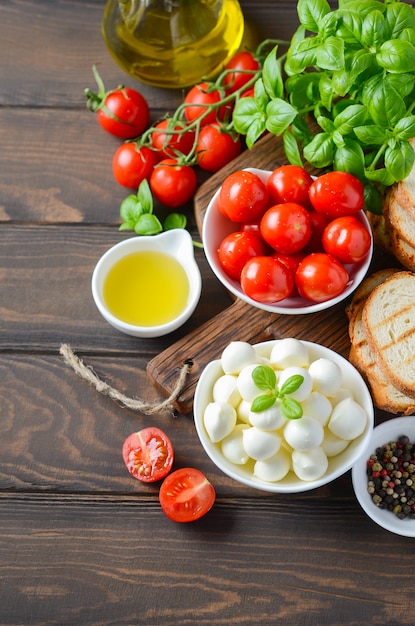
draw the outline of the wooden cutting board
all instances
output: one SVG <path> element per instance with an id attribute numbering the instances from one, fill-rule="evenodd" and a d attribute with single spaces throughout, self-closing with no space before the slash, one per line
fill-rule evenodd
<path id="1" fill-rule="evenodd" d="M 177 382 L 179 372 L 185 361 L 192 366 L 182 393 L 175 403 L 175 408 L 181 413 L 189 413 L 192 409 L 194 391 L 200 374 L 209 361 L 219 358 L 227 344 L 236 340 L 254 343 L 275 338 L 292 337 L 317 342 L 330 348 L 347 357 L 349 349 L 348 328 L 344 302 L 325 311 L 303 315 L 279 315 L 257 309 L 237 298 L 230 307 L 161 353 L 147 364 L 147 374 L 158 390 L 166 397 L 170 396 Z M 247 167 L 255 167 L 271 170 L 286 162 L 281 140 L 272 135 L 267 135 L 250 150 L 244 152 L 230 164 L 211 177 L 200 187 L 195 198 L 195 214 L 198 228 L 201 233 L 205 211 L 213 194 L 227 176 L 234 171 Z M 218 289 L 223 289 L 222 285 L 218 282 Z"/>

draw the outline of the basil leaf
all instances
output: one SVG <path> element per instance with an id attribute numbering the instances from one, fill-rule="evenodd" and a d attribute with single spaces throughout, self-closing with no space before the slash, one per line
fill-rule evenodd
<path id="1" fill-rule="evenodd" d="M 297 11 L 300 22 L 308 31 L 316 33 L 319 32 L 321 22 L 324 16 L 330 12 L 330 6 L 326 0 L 299 0 L 297 6 Z"/>
<path id="2" fill-rule="evenodd" d="M 374 183 L 367 181 L 364 187 L 365 208 L 373 213 L 378 215 L 382 215 L 383 209 L 383 194 L 376 182 Z"/>
<path id="3" fill-rule="evenodd" d="M 362 92 L 362 100 L 366 107 L 374 123 L 386 127 L 393 127 L 401 118 L 405 116 L 406 108 L 404 101 L 396 89 L 381 75 L 376 75 L 367 81 Z"/>
<path id="4" fill-rule="evenodd" d="M 299 166 L 303 168 L 303 163 L 301 158 L 299 149 L 297 141 L 293 133 L 287 130 L 283 134 L 283 144 L 285 153 L 290 164 Z"/>
<path id="5" fill-rule="evenodd" d="M 280 394 L 284 395 L 293 393 L 299 389 L 304 380 L 304 376 L 299 374 L 295 374 L 287 379 L 283 384 L 280 389 Z"/>
<path id="6" fill-rule="evenodd" d="M 408 140 L 415 137 L 415 115 L 411 115 L 400 119 L 397 123 L 394 129 L 394 134 L 395 138 L 403 140 L 404 139 Z"/>
<path id="7" fill-rule="evenodd" d="M 265 90 L 265 91 L 270 98 L 282 97 L 284 91 L 284 87 L 281 70 L 281 62 L 277 58 L 277 53 L 278 45 L 267 56 L 264 62 L 262 73 L 262 78 Z"/>
<path id="8" fill-rule="evenodd" d="M 300 419 L 303 414 L 302 406 L 299 402 L 292 398 L 283 398 L 281 402 L 281 412 L 286 419 Z"/>
<path id="9" fill-rule="evenodd" d="M 384 42 L 376 56 L 377 63 L 383 68 L 393 73 L 403 73 L 415 66 L 415 48 L 413 44 L 408 41 L 400 40 L 391 40 Z"/>
<path id="10" fill-rule="evenodd" d="M 251 406 L 251 411 L 257 413 L 264 411 L 274 405 L 276 401 L 276 397 L 272 395 L 262 395 L 254 399 Z"/>
<path id="11" fill-rule="evenodd" d="M 187 223 L 187 219 L 184 214 L 174 213 L 170 213 L 166 218 L 163 225 L 164 230 L 183 229 L 185 228 Z"/>
<path id="12" fill-rule="evenodd" d="M 313 67 L 316 63 L 316 52 L 320 44 L 317 36 L 313 37 L 310 37 L 290 46 L 288 51 L 285 65 L 285 69 L 288 74 L 293 74 L 300 73 L 308 67 Z"/>
<path id="13" fill-rule="evenodd" d="M 367 117 L 367 110 L 364 104 L 352 104 L 339 113 L 334 120 L 334 126 L 344 135 L 350 134 L 354 129 L 354 127 L 365 123 Z"/>
<path id="14" fill-rule="evenodd" d="M 137 235 L 154 235 L 160 233 L 163 229 L 161 224 L 159 220 L 154 214 L 145 213 L 140 216 L 135 225 L 134 229 Z"/>
<path id="15" fill-rule="evenodd" d="M 319 133 L 313 137 L 311 142 L 304 147 L 303 152 L 304 156 L 310 164 L 318 168 L 323 168 L 328 166 L 333 162 L 334 150 L 334 144 L 330 134 L 328 133 Z"/>
<path id="16" fill-rule="evenodd" d="M 368 48 L 377 48 L 384 42 L 389 30 L 383 15 L 380 11 L 374 10 L 365 17 L 362 24 L 361 39 L 361 43 Z"/>
<path id="17" fill-rule="evenodd" d="M 275 372 L 271 367 L 267 366 L 256 366 L 253 370 L 251 375 L 255 385 L 262 390 L 268 390 L 275 391 L 276 383 L 276 376 Z"/>
<path id="18" fill-rule="evenodd" d="M 357 138 L 363 143 L 371 145 L 381 145 L 386 142 L 387 137 L 386 132 L 384 127 L 378 125 L 370 124 L 372 125 L 360 126 L 354 128 L 354 132 Z"/>
<path id="19" fill-rule="evenodd" d="M 390 186 L 395 182 L 395 178 L 390 174 L 386 168 L 379 168 L 373 170 L 369 169 L 365 169 L 365 176 L 368 180 L 379 183 L 386 187 L 386 186 Z"/>
<path id="20" fill-rule="evenodd" d="M 399 181 L 407 177 L 411 171 L 415 158 L 414 150 L 408 141 L 399 141 L 392 146 L 388 146 L 385 151 L 384 161 L 385 163 L 385 167 L 389 174 L 394 177 L 395 181 Z"/>
<path id="21" fill-rule="evenodd" d="M 343 146 L 342 146 L 336 148 L 333 159 L 334 169 L 338 171 L 344 171 L 354 175 L 361 180 L 364 176 L 365 164 L 364 153 L 360 144 L 356 141 L 345 138 Z"/>
<path id="22" fill-rule="evenodd" d="M 263 115 L 257 113 L 253 119 L 252 118 L 251 124 L 246 135 L 246 144 L 248 148 L 251 148 L 258 139 L 262 136 L 266 129 L 266 125 L 265 120 Z"/>
<path id="23" fill-rule="evenodd" d="M 357 83 L 361 83 L 367 72 L 371 71 L 373 73 L 375 64 L 374 55 L 364 49 L 361 49 L 350 53 L 345 54 L 345 67 L 339 71 L 333 72 L 332 81 L 333 88 L 338 95 L 344 96 L 350 92 L 353 86 Z"/>
<path id="24" fill-rule="evenodd" d="M 337 37 L 332 36 L 325 39 L 324 43 L 318 46 L 315 51 L 317 64 L 320 68 L 328 70 L 339 70 L 343 68 L 345 63 L 344 60 L 344 41 Z"/>
<path id="25" fill-rule="evenodd" d="M 390 39 L 394 39 L 399 37 L 403 30 L 408 29 L 415 29 L 415 12 L 412 6 L 403 2 L 390 3 L 386 8 L 385 18 L 390 30 Z"/>
<path id="26" fill-rule="evenodd" d="M 130 195 L 122 201 L 120 208 L 120 216 L 123 222 L 120 227 L 120 230 L 134 229 L 135 223 L 139 218 L 143 211 L 142 206 L 135 195 Z"/>
<path id="27" fill-rule="evenodd" d="M 266 109 L 267 119 L 265 125 L 266 129 L 278 136 L 284 132 L 290 125 L 297 115 L 297 110 L 291 105 L 284 100 L 276 97 L 275 99 L 271 100 Z"/>
<path id="28" fill-rule="evenodd" d="M 148 181 L 145 179 L 143 179 L 139 186 L 137 193 L 137 197 L 142 207 L 142 212 L 151 214 L 153 210 L 153 198 Z"/>

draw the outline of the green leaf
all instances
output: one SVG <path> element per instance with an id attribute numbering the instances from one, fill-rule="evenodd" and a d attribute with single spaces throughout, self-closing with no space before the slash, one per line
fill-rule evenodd
<path id="1" fill-rule="evenodd" d="M 153 209 L 153 199 L 149 184 L 147 180 L 144 178 L 142 182 L 141 182 L 137 192 L 137 197 L 142 206 L 143 213 L 152 213 Z"/>
<path id="2" fill-rule="evenodd" d="M 320 27 L 323 17 L 331 11 L 330 6 L 326 0 L 299 0 L 297 6 L 297 12 L 301 24 L 308 30 L 315 33 L 319 32 Z"/>
<path id="3" fill-rule="evenodd" d="M 304 380 L 304 376 L 299 374 L 295 374 L 287 379 L 283 384 L 280 389 L 280 394 L 284 395 L 293 393 L 299 389 Z"/>
<path id="4" fill-rule="evenodd" d="M 382 46 L 376 56 L 377 63 L 383 68 L 392 73 L 402 73 L 407 72 L 409 68 L 415 68 L 415 48 L 413 44 L 408 41 L 402 40 L 390 40 L 382 44 Z"/>
<path id="5" fill-rule="evenodd" d="M 389 26 L 390 32 L 389 38 L 394 39 L 399 38 L 402 32 L 406 29 L 415 29 L 415 13 L 414 8 L 407 3 L 402 2 L 390 3 L 386 8 L 385 19 Z"/>
<path id="6" fill-rule="evenodd" d="M 293 133 L 287 130 L 283 134 L 283 141 L 284 151 L 290 164 L 299 166 L 303 168 L 303 163 L 301 158 L 299 149 L 297 141 Z"/>
<path id="7" fill-rule="evenodd" d="M 414 164 L 415 158 L 414 150 L 408 141 L 399 141 L 392 147 L 387 146 L 384 159 L 386 169 L 390 175 L 394 177 L 395 181 L 400 181 L 407 177 L 411 171 Z"/>
<path id="8" fill-rule="evenodd" d="M 404 101 L 397 90 L 381 75 L 375 75 L 365 83 L 362 93 L 362 101 L 366 106 L 370 116 L 375 124 L 386 127 L 393 127 L 406 113 L 406 106 Z"/>
<path id="9" fill-rule="evenodd" d="M 303 415 L 303 410 L 301 404 L 296 400 L 292 398 L 283 398 L 281 402 L 281 412 L 283 416 L 287 419 L 300 419 Z"/>
<path id="10" fill-rule="evenodd" d="M 313 37 L 310 37 L 291 45 L 288 51 L 285 65 L 285 69 L 289 75 L 292 74 L 299 74 L 307 68 L 312 67 L 316 64 L 317 54 L 316 52 L 320 44 L 317 36 Z"/>
<path id="11" fill-rule="evenodd" d="M 362 24 L 361 41 L 364 46 L 369 47 L 378 48 L 385 40 L 389 31 L 387 24 L 383 15 L 380 11 L 374 10 L 365 17 Z"/>
<path id="12" fill-rule="evenodd" d="M 271 391 L 275 391 L 276 385 L 276 376 L 275 372 L 272 368 L 268 366 L 263 366 L 261 365 L 254 368 L 252 372 L 252 378 L 255 384 L 259 389 L 264 390 Z"/>
<path id="13" fill-rule="evenodd" d="M 120 208 L 120 216 L 122 220 L 123 224 L 120 226 L 120 230 L 134 229 L 136 223 L 143 211 L 141 203 L 135 195 L 130 195 L 122 201 Z"/>
<path id="14" fill-rule="evenodd" d="M 277 58 L 278 45 L 267 56 L 264 62 L 262 73 L 262 78 L 266 94 L 271 98 L 282 97 L 284 90 L 284 84 L 281 71 L 281 62 Z"/>
<path id="15" fill-rule="evenodd" d="M 275 404 L 276 400 L 276 396 L 268 394 L 269 395 L 261 395 L 254 399 L 251 406 L 251 412 L 261 412 L 266 410 Z"/>
<path id="16" fill-rule="evenodd" d="M 382 184 L 384 187 L 390 186 L 396 182 L 395 178 L 390 174 L 386 168 L 379 168 L 374 170 L 365 169 L 365 177 L 370 181 Z"/>
<path id="17" fill-rule="evenodd" d="M 316 62 L 319 68 L 327 70 L 341 70 L 344 66 L 344 41 L 340 38 L 333 36 L 327 38 L 324 42 L 316 48 Z"/>
<path id="18" fill-rule="evenodd" d="M 319 133 L 313 137 L 311 142 L 304 147 L 303 152 L 304 156 L 310 164 L 318 168 L 328 167 L 333 162 L 334 150 L 334 143 L 329 133 Z"/>
<path id="19" fill-rule="evenodd" d="M 364 126 L 358 126 L 354 128 L 354 132 L 359 141 L 365 144 L 371 145 L 373 146 L 378 145 L 382 145 L 387 139 L 387 135 L 384 127 L 377 125 L 372 124 Z"/>
<path id="20" fill-rule="evenodd" d="M 361 180 L 364 176 L 365 163 L 363 150 L 360 144 L 356 141 L 346 138 L 343 145 L 335 149 L 333 162 L 335 170 L 348 172 Z"/>
<path id="21" fill-rule="evenodd" d="M 415 137 L 415 115 L 411 115 L 400 119 L 395 126 L 393 133 L 395 138 L 403 140 L 404 139 L 408 140 Z"/>
<path id="22" fill-rule="evenodd" d="M 187 220 L 186 215 L 173 212 L 168 215 L 165 220 L 163 226 L 165 230 L 182 229 L 186 228 Z"/>
<path id="23" fill-rule="evenodd" d="M 279 98 L 274 98 L 268 105 L 266 111 L 267 118 L 265 124 L 267 130 L 278 136 L 284 132 L 294 120 L 297 115 L 297 110 L 291 105 L 284 100 Z"/>
<path id="24" fill-rule="evenodd" d="M 251 148 L 258 139 L 262 136 L 266 129 L 266 124 L 263 115 L 257 114 L 252 120 L 251 124 L 248 130 L 246 137 L 246 143 L 248 148 Z"/>
<path id="25" fill-rule="evenodd" d="M 265 130 L 265 107 L 263 111 L 259 109 L 256 101 L 250 97 L 242 98 L 237 101 L 235 107 L 233 114 L 233 120 L 235 131 L 246 136 L 254 118 L 257 119 L 262 116 Z"/>
<path id="26" fill-rule="evenodd" d="M 344 135 L 352 133 L 355 127 L 364 124 L 368 116 L 366 107 L 362 104 L 353 104 L 342 110 L 335 118 L 334 121 L 335 128 Z"/>
<path id="27" fill-rule="evenodd" d="M 159 220 L 154 214 L 145 213 L 140 216 L 135 225 L 134 229 L 137 235 L 154 235 L 160 233 L 163 229 L 161 224 Z"/>

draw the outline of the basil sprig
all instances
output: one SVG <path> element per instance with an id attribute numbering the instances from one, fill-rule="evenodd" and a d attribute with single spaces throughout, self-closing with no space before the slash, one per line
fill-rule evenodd
<path id="1" fill-rule="evenodd" d="M 251 406 L 251 411 L 256 412 L 261 412 L 271 407 L 278 401 L 280 404 L 280 410 L 284 417 L 288 419 L 298 419 L 302 417 L 303 413 L 301 404 L 293 398 L 285 397 L 293 393 L 300 387 L 304 380 L 304 376 L 297 374 L 290 377 L 282 384 L 281 389 L 277 389 L 277 380 L 275 372 L 270 366 L 257 366 L 252 372 L 252 377 L 255 384 L 261 391 L 268 392 L 255 398 Z"/>
<path id="2" fill-rule="evenodd" d="M 237 100 L 233 116 L 234 129 L 246 136 L 247 146 L 251 147 L 266 130 L 282 138 L 287 158 L 291 164 L 303 165 L 304 160 L 314 167 L 346 171 L 358 177 L 365 184 L 366 208 L 376 213 L 381 213 L 381 201 L 384 188 L 408 176 L 414 164 L 415 154 L 409 140 L 415 136 L 415 9 L 407 3 L 394 0 L 339 0 L 338 9 L 332 9 L 326 0 L 299 0 L 297 10 L 300 23 L 285 54 L 280 56 L 277 46 L 270 52 L 263 66 L 262 75 L 255 83 L 253 96 Z M 310 125 L 310 114 L 314 119 Z"/>

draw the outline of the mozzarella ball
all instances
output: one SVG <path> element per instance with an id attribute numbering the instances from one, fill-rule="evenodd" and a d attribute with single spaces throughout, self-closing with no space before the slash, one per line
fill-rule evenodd
<path id="1" fill-rule="evenodd" d="M 309 358 L 306 346 L 300 341 L 294 338 L 284 338 L 276 342 L 272 349 L 270 357 L 270 361 L 273 366 L 280 369 L 284 369 L 291 366 L 306 367 L 309 365 Z"/>
<path id="2" fill-rule="evenodd" d="M 328 423 L 329 430 L 335 435 L 340 438 L 348 440 L 352 440 L 362 434 L 367 424 L 367 416 L 363 408 L 351 398 L 346 398 L 337 404 L 334 408 L 330 419 Z"/>
<path id="3" fill-rule="evenodd" d="M 310 375 L 313 380 L 313 386 L 314 390 L 319 392 L 326 396 L 334 396 L 340 387 L 343 381 L 342 372 L 338 364 L 326 358 L 319 358 L 310 364 L 309 371 L 308 369 Z"/>
<path id="4" fill-rule="evenodd" d="M 278 389 L 280 390 L 285 382 L 290 378 L 295 375 L 300 375 L 303 377 L 303 381 L 298 389 L 294 393 L 287 394 L 287 397 L 295 399 L 300 402 L 304 401 L 310 394 L 312 390 L 312 381 L 311 377 L 309 373 L 306 369 L 299 367 L 295 366 L 291 366 L 283 370 L 280 374 L 278 381 Z"/>
<path id="5" fill-rule="evenodd" d="M 237 387 L 237 377 L 233 375 L 223 375 L 215 381 L 213 389 L 213 400 L 216 402 L 224 402 L 230 404 L 235 408 L 238 406 L 241 401 L 241 397 Z"/>
<path id="6" fill-rule="evenodd" d="M 351 391 L 348 389 L 341 387 L 330 399 L 331 403 L 333 407 L 337 405 L 338 403 L 344 399 L 349 398 L 353 399 L 353 395 Z"/>
<path id="7" fill-rule="evenodd" d="M 221 362 L 222 368 L 225 374 L 232 374 L 236 375 L 240 373 L 244 367 L 250 364 L 255 363 L 258 361 L 257 353 L 252 345 L 246 342 L 237 341 L 235 342 L 231 342 L 224 350 L 221 356 Z"/>
<path id="8" fill-rule="evenodd" d="M 276 433 L 272 433 L 267 431 L 263 431 L 255 427 L 250 427 L 242 431 L 243 443 L 244 448 L 248 455 L 255 460 L 263 460 L 269 458 L 278 452 L 281 445 L 281 438 Z"/>
<path id="9" fill-rule="evenodd" d="M 246 400 L 242 400 L 238 406 L 236 410 L 237 412 L 237 416 L 238 420 L 244 423 L 249 424 L 250 424 L 249 417 L 251 409 L 251 402 Z"/>
<path id="10" fill-rule="evenodd" d="M 313 481 L 322 477 L 328 469 L 328 460 L 325 453 L 321 447 L 318 447 L 308 451 L 302 451 L 294 450 L 292 456 L 293 470 L 300 480 L 309 481 Z"/>
<path id="11" fill-rule="evenodd" d="M 319 392 L 313 391 L 302 403 L 303 413 L 316 419 L 324 427 L 327 423 L 332 411 L 332 404 L 328 398 Z"/>
<path id="12" fill-rule="evenodd" d="M 209 437 L 212 442 L 218 442 L 231 433 L 236 424 L 236 411 L 232 406 L 226 403 L 212 402 L 207 405 L 204 414 L 204 425 Z"/>
<path id="13" fill-rule="evenodd" d="M 229 435 L 222 440 L 221 447 L 222 452 L 225 458 L 236 465 L 243 465 L 250 459 L 243 446 L 242 431 L 248 427 L 248 425 L 242 424 L 238 424 Z"/>
<path id="14" fill-rule="evenodd" d="M 342 452 L 346 449 L 350 442 L 347 440 L 338 437 L 334 435 L 331 431 L 327 429 L 325 433 L 324 439 L 321 445 L 322 448 L 328 457 L 336 456 Z"/>
<path id="15" fill-rule="evenodd" d="M 252 402 L 255 398 L 263 393 L 256 385 L 253 380 L 252 373 L 256 367 L 258 367 L 257 363 L 246 365 L 240 373 L 237 378 L 237 388 L 240 395 L 242 399 Z"/>
<path id="16" fill-rule="evenodd" d="M 276 430 L 282 427 L 286 423 L 286 419 L 281 412 L 280 403 L 276 403 L 264 411 L 256 412 L 251 411 L 249 414 L 249 421 L 252 426 L 255 426 L 263 430 Z"/>
<path id="17" fill-rule="evenodd" d="M 324 430 L 321 424 L 315 418 L 304 415 L 302 418 L 288 421 L 284 429 L 284 436 L 286 441 L 294 450 L 305 451 L 315 448 L 321 445 L 324 437 Z"/>
<path id="18" fill-rule="evenodd" d="M 289 471 L 291 466 L 291 458 L 287 451 L 281 447 L 275 455 L 266 460 L 256 461 L 254 468 L 254 475 L 263 480 L 269 482 L 275 482 L 283 479 Z"/>

